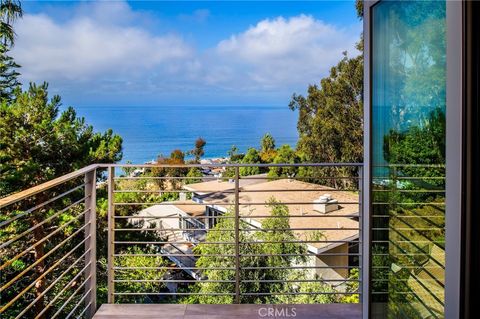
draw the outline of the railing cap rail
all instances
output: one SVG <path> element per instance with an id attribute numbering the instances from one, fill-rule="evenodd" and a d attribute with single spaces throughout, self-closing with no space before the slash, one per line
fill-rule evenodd
<path id="1" fill-rule="evenodd" d="M 54 179 L 28 189 L 12 194 L 0 199 L 0 208 L 6 207 L 22 200 L 26 198 L 47 190 L 86 173 L 98 168 L 119 167 L 150 168 L 160 167 L 171 168 L 191 168 L 214 167 L 253 167 L 318 167 L 358 167 L 363 166 L 363 163 L 294 163 L 290 164 L 286 163 L 272 164 L 247 163 L 237 164 L 221 164 L 214 163 L 210 164 L 131 164 L 93 164 Z"/>
<path id="2" fill-rule="evenodd" d="M 64 175 L 41 184 L 27 189 L 13 194 L 0 199 L 0 208 L 3 208 L 7 206 L 11 205 L 24 199 L 57 186 L 74 178 L 78 177 L 98 168 L 100 164 L 93 164 L 70 173 Z"/>
<path id="3" fill-rule="evenodd" d="M 202 164 L 197 164 L 99 164 L 99 167 L 105 168 L 110 167 L 121 167 L 144 168 L 153 168 L 157 167 L 176 168 L 191 168 L 214 167 L 253 167 L 295 167 L 358 167 L 363 166 L 363 163 L 290 163 L 268 164 L 252 163 L 230 164 L 219 164 L 215 163 L 207 164 Z"/>

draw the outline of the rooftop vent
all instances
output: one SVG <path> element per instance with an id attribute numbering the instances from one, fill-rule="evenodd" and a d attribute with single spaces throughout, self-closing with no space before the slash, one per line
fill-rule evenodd
<path id="1" fill-rule="evenodd" d="M 319 197 L 319 199 L 315 200 L 313 206 L 314 210 L 324 214 L 328 213 L 332 211 L 335 211 L 339 209 L 338 201 L 332 198 L 330 194 L 325 194 Z"/>

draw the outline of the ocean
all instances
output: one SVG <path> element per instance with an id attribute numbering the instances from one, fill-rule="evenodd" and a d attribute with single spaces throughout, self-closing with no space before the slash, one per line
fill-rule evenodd
<path id="1" fill-rule="evenodd" d="M 168 156 L 172 150 L 177 149 L 187 151 L 192 149 L 196 138 L 201 137 L 207 141 L 204 158 L 226 157 L 230 146 L 235 145 L 243 152 L 250 147 L 259 148 L 261 137 L 268 132 L 275 138 L 277 147 L 285 143 L 295 147 L 298 137 L 296 126 L 299 112 L 292 111 L 286 106 L 261 106 L 257 107 L 249 106 L 226 106 L 136 107 L 88 107 L 76 107 L 77 115 L 85 117 L 87 123 L 93 125 L 95 131 L 104 131 L 110 127 L 123 138 L 123 164 L 128 160 L 134 163 L 143 163 L 157 158 L 160 154 Z"/>

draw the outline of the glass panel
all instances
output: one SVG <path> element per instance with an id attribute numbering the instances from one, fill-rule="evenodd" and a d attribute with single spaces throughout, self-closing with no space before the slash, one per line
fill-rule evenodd
<path id="1" fill-rule="evenodd" d="M 445 254 L 444 248 L 445 222 L 445 142 L 446 72 L 446 6 L 444 1 L 383 1 L 373 7 L 372 16 L 372 213 L 372 246 L 371 273 L 372 313 L 375 318 L 444 318 L 444 276 Z"/>

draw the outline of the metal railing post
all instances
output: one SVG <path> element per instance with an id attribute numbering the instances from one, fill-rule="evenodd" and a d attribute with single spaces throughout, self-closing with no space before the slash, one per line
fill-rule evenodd
<path id="1" fill-rule="evenodd" d="M 371 213 L 370 209 L 371 201 L 371 187 L 370 183 L 371 169 L 370 165 L 360 165 L 359 177 L 362 179 L 359 183 L 360 187 L 361 212 L 361 217 L 359 220 L 359 228 L 361 233 L 362 245 L 361 244 L 362 250 L 360 255 L 361 259 L 359 263 L 362 268 L 359 274 L 359 278 L 361 286 L 361 293 L 362 291 L 360 302 L 362 306 L 362 318 L 370 318 L 370 272 L 371 250 L 370 241 L 371 243 Z"/>
<path id="2" fill-rule="evenodd" d="M 85 238 L 90 238 L 85 241 L 85 266 L 89 265 L 85 270 L 85 278 L 90 278 L 85 285 L 85 292 L 86 296 L 85 300 L 86 308 L 86 318 L 92 318 L 95 313 L 97 307 L 96 304 L 96 248 L 96 169 L 93 169 L 85 174 L 85 224 L 88 225 L 85 229 Z"/>
<path id="3" fill-rule="evenodd" d="M 115 170 L 113 166 L 108 166 L 108 211 L 107 215 L 108 221 L 108 251 L 107 274 L 108 278 L 107 287 L 108 292 L 107 303 L 114 303 L 114 255 L 114 230 L 115 226 L 114 211 L 114 184 Z"/>
<path id="4" fill-rule="evenodd" d="M 240 225 L 239 206 L 239 169 L 238 165 L 235 169 L 235 206 L 234 210 L 235 216 L 234 222 L 235 221 L 235 263 L 235 303 L 240 304 L 240 234 L 239 229 Z"/>
<path id="5" fill-rule="evenodd" d="M 361 242 L 359 244 L 359 273 L 358 271 L 359 279 L 359 289 L 358 287 L 359 295 L 359 300 L 361 304 L 365 301 L 364 295 L 365 297 L 365 292 L 363 288 L 364 286 L 363 278 L 364 278 L 363 260 L 368 257 L 364 257 L 364 234 L 365 230 L 363 229 L 364 221 L 364 214 L 363 199 L 364 193 L 363 191 L 364 187 L 363 183 L 364 179 L 363 172 L 363 166 L 358 166 L 358 185 L 359 193 L 358 197 L 359 203 L 359 237 L 358 237 Z"/>

